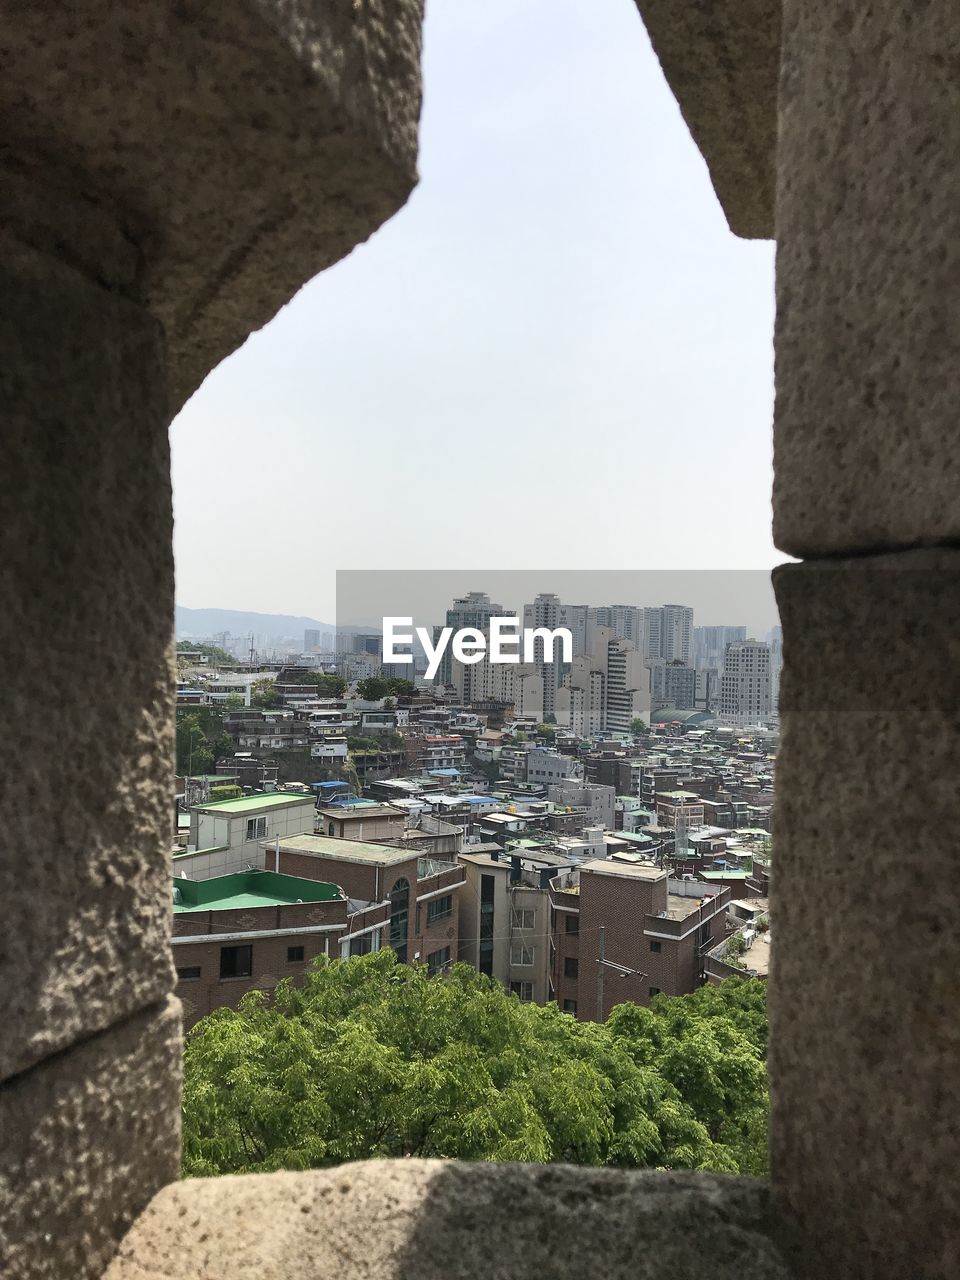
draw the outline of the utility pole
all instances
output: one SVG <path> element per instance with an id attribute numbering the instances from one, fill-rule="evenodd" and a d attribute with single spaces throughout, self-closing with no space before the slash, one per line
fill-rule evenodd
<path id="1" fill-rule="evenodd" d="M 645 973 L 607 960 L 605 956 L 605 926 L 601 925 L 599 929 L 598 954 L 597 964 L 598 968 L 597 981 L 597 1023 L 604 1023 L 604 975 L 607 968 L 612 969 L 622 977 L 631 976 L 646 977 Z"/>

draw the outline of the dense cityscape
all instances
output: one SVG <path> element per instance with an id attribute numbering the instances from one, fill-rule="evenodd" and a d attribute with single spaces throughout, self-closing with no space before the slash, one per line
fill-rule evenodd
<path id="1" fill-rule="evenodd" d="M 276 643 L 267 658 L 246 638 L 223 633 L 178 643 L 177 818 L 174 853 L 175 955 L 187 1025 L 255 989 L 270 993 L 284 978 L 296 986 L 317 956 L 350 958 L 391 948 L 398 959 L 440 975 L 460 960 L 525 1002 L 553 1004 L 582 1021 L 604 1022 L 619 1002 L 648 1006 L 655 997 L 684 995 L 732 976 L 766 977 L 771 933 L 767 901 L 776 749 L 780 632 L 748 639 L 745 625 L 697 626 L 690 606 L 570 605 L 542 593 L 521 611 L 524 625 L 568 628 L 574 637 L 571 662 L 552 662 L 542 648 L 531 663 L 445 662 L 435 682 L 425 681 L 420 665 L 383 664 L 381 632 L 315 628 Z M 444 625 L 482 630 L 505 609 L 480 591 L 453 601 Z"/>

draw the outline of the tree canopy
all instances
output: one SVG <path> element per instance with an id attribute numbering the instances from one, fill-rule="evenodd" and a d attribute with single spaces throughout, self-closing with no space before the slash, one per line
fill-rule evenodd
<path id="1" fill-rule="evenodd" d="M 253 682 L 251 689 L 251 705 L 256 708 L 267 709 L 278 707 L 282 700 L 274 679 L 268 678 L 262 678 Z"/>
<path id="2" fill-rule="evenodd" d="M 299 677 L 299 683 L 316 685 L 318 692 L 318 696 L 332 698 L 341 698 L 345 692 L 347 687 L 346 681 L 341 677 L 333 673 L 313 672 L 308 672 Z"/>
<path id="3" fill-rule="evenodd" d="M 400 678 L 388 678 L 373 676 L 357 681 L 357 693 L 360 698 L 366 701 L 379 701 L 390 696 L 407 696 L 415 692 L 415 685 L 410 681 Z"/>
<path id="4" fill-rule="evenodd" d="M 206 707 L 177 708 L 175 730 L 176 754 L 176 770 L 179 775 L 191 774 L 195 776 L 212 773 L 218 756 L 232 755 L 235 749 L 233 739 L 223 732 L 222 717 L 219 711 Z"/>
<path id="5" fill-rule="evenodd" d="M 398 962 L 388 948 L 370 956 L 316 963 L 299 989 L 281 982 L 271 1006 L 261 991 L 245 996 L 238 1011 L 219 1009 L 200 1022 L 188 1037 L 185 1053 L 184 1116 L 184 1172 L 195 1175 L 310 1168 L 370 1157 L 427 1156 L 764 1173 L 766 1165 L 766 1021 L 762 983 L 736 979 L 685 998 L 656 997 L 651 1008 L 616 1006 L 606 1024 L 582 1023 L 557 1008 L 522 1003 L 494 981 L 461 964 L 441 978 Z"/>

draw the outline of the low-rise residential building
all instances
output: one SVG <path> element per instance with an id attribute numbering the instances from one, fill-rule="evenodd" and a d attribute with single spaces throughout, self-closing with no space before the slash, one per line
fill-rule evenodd
<path id="1" fill-rule="evenodd" d="M 279 852 L 265 850 L 281 873 L 329 881 L 341 887 L 353 906 L 386 907 L 386 917 L 370 932 L 379 934 L 382 945 L 391 945 L 401 962 L 424 962 L 432 972 L 440 972 L 456 960 L 458 943 L 458 895 L 465 878 L 462 867 L 443 858 L 420 857 L 416 849 L 317 835 L 299 835 L 280 842 Z M 370 950 L 378 944 L 371 936 Z"/>
<path id="2" fill-rule="evenodd" d="M 771 937 L 769 922 L 769 904 L 766 898 L 731 900 L 728 910 L 728 920 L 734 924 L 736 930 L 708 952 L 705 958 L 705 972 L 708 982 L 718 985 L 731 976 L 766 979 L 769 972 Z"/>
<path id="3" fill-rule="evenodd" d="M 550 999 L 550 916 L 547 881 L 568 865 L 564 859 L 549 853 L 518 849 L 507 855 L 495 844 L 466 846 L 457 858 L 466 871 L 466 887 L 460 898 L 460 959 L 496 979 L 525 1002 L 547 1003 Z"/>
<path id="4" fill-rule="evenodd" d="M 583 863 L 550 881 L 551 908 L 554 913 L 552 979 L 558 1006 L 582 1020 L 604 1021 L 614 1005 L 627 1001 L 647 1006 L 657 994 L 678 995 L 691 993 L 704 981 L 704 953 L 723 935 L 729 888 L 713 889 L 700 882 L 670 879 L 666 870 L 649 863 L 615 857 Z"/>
<path id="5" fill-rule="evenodd" d="M 175 858 L 176 874 L 184 874 L 193 879 L 204 879 L 263 867 L 263 841 L 314 831 L 315 803 L 312 795 L 269 792 L 197 805 L 191 811 L 187 850 Z"/>
<path id="6" fill-rule="evenodd" d="M 318 808 L 317 828 L 319 833 L 342 839 L 364 841 L 392 841 L 402 837 L 406 821 L 406 815 L 403 810 L 388 804 L 381 804 L 371 801 L 360 801 Z"/>
<path id="7" fill-rule="evenodd" d="M 243 995 L 256 988 L 270 993 L 284 978 L 298 983 L 317 955 L 340 956 L 340 940 L 348 933 L 348 902 L 337 884 L 259 871 L 233 873 L 204 880 L 178 878 L 173 881 L 173 951 L 177 974 L 176 994 L 183 1004 L 185 1025 L 189 1028 L 200 1018 L 218 1007 L 236 1007 Z"/>
<path id="8" fill-rule="evenodd" d="M 581 779 L 582 769 L 578 761 L 551 748 L 535 746 L 525 754 L 525 780 L 545 787 L 569 779 Z"/>
<path id="9" fill-rule="evenodd" d="M 569 807 L 582 813 L 581 828 L 615 828 L 615 815 L 616 793 L 612 786 L 582 782 L 572 777 L 547 786 L 547 799 L 558 807 Z"/>

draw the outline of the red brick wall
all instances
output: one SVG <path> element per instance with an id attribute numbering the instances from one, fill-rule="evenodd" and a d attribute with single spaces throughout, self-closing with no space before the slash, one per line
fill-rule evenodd
<path id="1" fill-rule="evenodd" d="M 183 1004 L 185 1026 L 190 1029 L 200 1017 L 219 1007 L 236 1008 L 243 995 L 256 988 L 271 993 L 282 979 L 289 978 L 298 986 L 313 959 L 320 954 L 339 955 L 339 937 L 346 927 L 346 902 L 338 901 L 326 903 L 307 903 L 226 911 L 182 914 L 174 917 L 174 936 L 194 936 L 204 933 L 245 934 L 269 928 L 307 928 L 324 923 L 341 926 L 334 932 L 294 934 L 268 938 L 251 938 L 248 943 L 253 948 L 251 976 L 242 978 L 220 979 L 221 947 L 244 944 L 243 939 L 179 944 L 174 947 L 174 961 L 178 970 L 199 966 L 202 972 L 198 979 L 183 979 L 177 982 L 176 994 Z M 304 946 L 303 962 L 287 962 L 288 947 Z"/>

